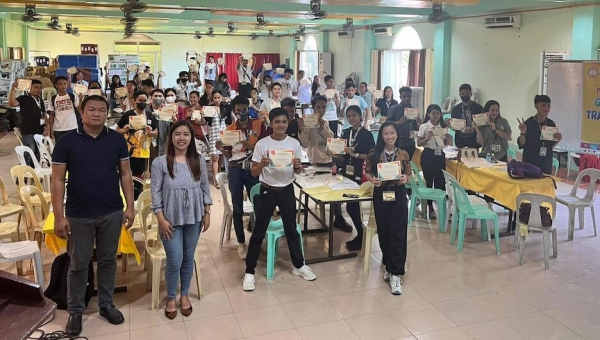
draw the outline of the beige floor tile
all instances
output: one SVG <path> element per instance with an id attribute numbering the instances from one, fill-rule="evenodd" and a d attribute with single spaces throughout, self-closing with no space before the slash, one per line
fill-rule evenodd
<path id="1" fill-rule="evenodd" d="M 296 329 L 289 329 L 291 330 L 286 330 L 272 333 L 259 335 L 245 338 L 247 340 L 302 340 L 302 338 Z"/>
<path id="2" fill-rule="evenodd" d="M 462 276 L 447 278 L 446 280 L 455 286 L 464 293 L 468 296 L 474 296 L 506 291 L 500 286 L 489 279 L 483 274 L 478 273 Z"/>
<path id="3" fill-rule="evenodd" d="M 536 312 L 537 309 L 510 292 L 502 292 L 498 293 L 495 293 L 473 297 L 473 299 L 492 312 L 500 317 L 505 317 Z"/>
<path id="4" fill-rule="evenodd" d="M 95 337 L 88 337 L 88 340 L 130 340 L 130 332 L 123 332 L 121 333 L 111 334 L 107 335 L 103 335 Z"/>
<path id="5" fill-rule="evenodd" d="M 183 317 L 180 312 L 174 320 L 170 320 L 165 316 L 164 312 L 164 308 L 157 311 L 152 311 L 149 306 L 145 307 L 142 306 L 138 307 L 131 307 L 130 312 L 129 320 L 130 326 L 130 330 L 134 330 L 147 328 L 156 326 L 169 325 L 183 322 Z"/>
<path id="6" fill-rule="evenodd" d="M 290 319 L 282 306 L 273 306 L 264 308 L 250 310 L 242 312 L 236 312 L 237 319 L 244 335 L 246 337 L 270 333 L 286 330 L 294 328 L 294 325 Z"/>
<path id="7" fill-rule="evenodd" d="M 207 339 L 222 340 L 230 340 L 243 338 L 243 334 L 236 317 L 234 313 L 224 315 L 185 321 L 185 328 L 187 332 L 189 340 L 203 340 Z"/>
<path id="8" fill-rule="evenodd" d="M 319 263 L 308 265 L 313 271 L 317 277 L 339 274 L 348 272 L 348 270 L 344 267 L 340 261 L 333 262 L 329 262 Z"/>
<path id="9" fill-rule="evenodd" d="M 417 335 L 417 339 L 422 340 L 467 340 L 472 338 L 461 329 L 457 327 L 453 328 L 447 329 Z"/>
<path id="10" fill-rule="evenodd" d="M 511 326 L 501 320 L 492 320 L 473 324 L 467 325 L 461 327 L 464 331 L 474 339 L 489 340 L 526 340 L 527 338 L 521 334 Z"/>
<path id="11" fill-rule="evenodd" d="M 574 300 L 581 301 L 594 300 L 598 298 L 598 292 L 594 290 L 587 285 L 578 281 L 560 282 L 555 282 L 549 281 L 544 283 L 548 287 L 569 299 Z"/>
<path id="12" fill-rule="evenodd" d="M 383 280 L 383 275 L 384 271 L 380 268 L 381 269 L 373 269 L 368 273 L 364 273 L 362 270 L 355 272 L 350 273 L 366 288 L 369 289 L 374 289 L 378 288 L 389 287 L 389 283 Z"/>
<path id="13" fill-rule="evenodd" d="M 413 334 L 419 334 L 426 333 L 449 328 L 456 327 L 456 324 L 454 323 L 441 312 L 431 305 L 424 305 L 420 306 L 410 307 L 390 312 Z"/>
<path id="14" fill-rule="evenodd" d="M 506 289 L 522 287 L 537 285 L 539 283 L 537 281 L 528 276 L 517 268 L 515 266 L 514 268 L 496 271 L 490 272 L 485 273 L 484 275 L 495 283 Z"/>
<path id="15" fill-rule="evenodd" d="M 353 258 L 348 259 L 340 260 L 340 262 L 348 271 L 353 272 L 362 271 L 364 266 L 364 256 L 358 256 Z M 370 264 L 370 270 L 376 270 L 382 267 L 381 260 L 373 252 L 369 258 Z M 375 246 L 375 241 L 374 244 Z"/>
<path id="16" fill-rule="evenodd" d="M 410 336 L 411 334 L 395 317 L 388 312 L 361 316 L 346 320 L 348 324 L 361 340 L 382 340 L 395 339 L 399 337 Z"/>
<path id="17" fill-rule="evenodd" d="M 540 310 L 545 310 L 565 306 L 576 303 L 576 302 L 565 297 L 548 287 L 543 285 L 538 285 L 536 286 L 525 287 L 512 289 L 511 292 L 536 308 Z"/>
<path id="18" fill-rule="evenodd" d="M 423 281 L 415 284 L 410 283 L 410 286 L 416 291 L 423 297 L 431 303 L 457 299 L 464 298 L 468 296 L 460 290 L 450 282 L 444 279 L 438 280 Z"/>
<path id="19" fill-rule="evenodd" d="M 301 301 L 289 304 L 284 304 L 283 306 L 288 315 L 296 327 L 303 327 L 342 319 L 342 317 L 329 300 L 325 298 L 316 299 L 305 301 Z"/>
<path id="20" fill-rule="evenodd" d="M 164 340 L 164 339 L 175 340 L 187 340 L 186 328 L 183 322 L 179 322 L 166 325 L 156 326 L 152 327 L 133 330 L 130 333 L 130 338 L 133 339 Z"/>
<path id="21" fill-rule="evenodd" d="M 599 306 L 588 303 L 580 303 L 576 305 L 565 306 L 545 311 L 545 313 L 579 335 L 581 335 L 600 331 L 600 312 L 597 307 Z"/>
<path id="22" fill-rule="evenodd" d="M 356 279 L 351 273 L 347 272 L 345 273 L 332 275 L 319 278 L 315 281 L 317 285 L 325 295 L 329 296 L 342 294 L 352 292 L 360 291 L 365 289 Z"/>
<path id="23" fill-rule="evenodd" d="M 583 338 L 586 340 L 600 340 L 600 332 L 596 332 L 592 333 L 583 335 Z"/>
<path id="24" fill-rule="evenodd" d="M 498 317 L 480 305 L 472 298 L 466 298 L 432 304 L 436 308 L 449 318 L 456 324 L 460 326 L 497 319 Z"/>
<path id="25" fill-rule="evenodd" d="M 534 340 L 556 340 L 567 339 L 577 335 L 557 321 L 542 312 L 537 312 L 535 313 L 527 314 L 504 318 L 503 320 L 529 339 Z"/>
<path id="26" fill-rule="evenodd" d="M 304 301 L 326 297 L 324 295 L 314 281 L 297 280 L 288 283 L 272 284 L 271 287 L 282 304 L 286 304 L 300 301 Z"/>
<path id="27" fill-rule="evenodd" d="M 83 330 L 81 335 L 89 337 L 111 334 L 120 333 L 125 331 L 129 331 L 129 309 L 119 309 L 123 314 L 125 318 L 125 322 L 120 325 L 113 325 L 111 324 L 97 313 L 89 315 L 84 314 L 83 319 Z M 66 324 L 66 318 L 64 323 L 60 329 L 62 330 Z"/>
<path id="28" fill-rule="evenodd" d="M 230 303 L 229 298 L 226 292 L 215 292 L 217 293 L 205 294 L 201 300 L 192 300 L 193 312 L 186 320 L 191 320 L 199 318 L 221 315 L 226 314 L 233 313 L 233 309 Z"/>
<path id="29" fill-rule="evenodd" d="M 454 277 L 467 275 L 479 272 L 479 270 L 456 261 L 457 260 L 451 259 L 453 260 L 442 260 L 427 262 L 427 266 L 434 271 L 444 278 Z"/>
<path id="30" fill-rule="evenodd" d="M 299 328 L 298 330 L 303 340 L 346 340 L 359 339 L 356 335 L 344 320 L 340 320 Z"/>
<path id="31" fill-rule="evenodd" d="M 430 280 L 441 279 L 442 275 L 438 272 L 429 267 L 426 263 L 415 263 L 413 264 L 408 264 L 408 270 L 403 277 L 404 281 L 409 284 L 415 284 L 422 281 L 426 281 Z"/>
<path id="32" fill-rule="evenodd" d="M 429 302 L 420 295 L 409 285 L 403 284 L 402 286 L 403 292 L 401 296 L 392 295 L 389 287 L 370 290 L 371 294 L 388 310 L 391 311 L 403 308 L 411 307 L 420 305 L 429 304 Z"/>
<path id="33" fill-rule="evenodd" d="M 280 303 L 276 295 L 271 288 L 270 285 L 257 285 L 255 290 L 250 292 L 244 291 L 240 289 L 228 291 L 227 294 L 232 307 L 235 312 L 245 311 L 246 310 L 257 309 L 270 306 L 279 305 Z"/>
<path id="34" fill-rule="evenodd" d="M 386 311 L 385 307 L 368 291 L 359 291 L 350 293 L 332 296 L 328 298 L 333 305 L 343 318 L 350 318 L 358 316 L 376 313 Z"/>

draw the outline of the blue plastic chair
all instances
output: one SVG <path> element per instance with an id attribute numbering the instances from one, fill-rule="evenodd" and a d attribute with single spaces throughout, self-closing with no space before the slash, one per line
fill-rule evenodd
<path id="1" fill-rule="evenodd" d="M 554 173 L 555 177 L 557 176 L 559 168 L 560 168 L 560 163 L 558 159 L 557 158 L 553 158 L 552 161 L 552 167 L 555 168 L 555 172 Z"/>
<path id="2" fill-rule="evenodd" d="M 486 220 L 492 220 L 494 225 L 494 229 L 496 253 L 500 254 L 500 249 L 499 226 L 497 214 L 496 212 L 484 205 L 472 205 L 464 188 L 456 181 L 452 179 L 449 179 L 454 192 L 454 196 L 456 201 L 455 213 L 458 217 L 458 219 L 454 218 L 452 219 L 451 240 L 451 244 L 455 243 L 457 223 L 458 225 L 458 240 L 457 251 L 462 253 L 464 242 L 464 238 L 466 223 L 467 219 Z M 484 229 L 485 224 L 483 222 L 482 224 L 481 230 L 482 236 L 487 235 L 487 225 Z"/>
<path id="3" fill-rule="evenodd" d="M 285 236 L 282 219 L 274 220 L 271 218 L 266 232 L 267 238 L 267 279 L 272 280 L 274 277 L 274 264 L 278 254 L 278 239 Z M 259 183 L 251 188 L 250 193 L 250 201 L 254 207 L 254 200 L 255 196 L 260 194 L 261 184 Z M 302 229 L 301 225 L 297 222 L 297 230 L 299 234 L 302 253 L 304 254 L 303 244 Z M 254 217 L 255 221 L 256 217 Z"/>
<path id="4" fill-rule="evenodd" d="M 517 160 L 516 156 L 516 152 L 515 151 L 511 149 L 507 149 L 507 158 L 510 160 Z"/>
<path id="5" fill-rule="evenodd" d="M 436 201 L 438 205 L 439 214 L 438 218 L 439 232 L 445 232 L 445 227 L 447 219 L 446 210 L 446 194 L 444 190 L 431 188 L 427 188 L 423 179 L 421 176 L 415 163 L 411 161 L 411 167 L 413 172 L 413 176 L 410 176 L 410 180 L 412 191 L 408 221 L 408 225 L 410 226 L 415 216 L 416 204 L 416 200 L 420 199 L 421 201 L 428 200 Z M 425 211 L 425 207 L 423 207 L 423 211 Z M 417 180 L 414 180 L 416 176 Z"/>

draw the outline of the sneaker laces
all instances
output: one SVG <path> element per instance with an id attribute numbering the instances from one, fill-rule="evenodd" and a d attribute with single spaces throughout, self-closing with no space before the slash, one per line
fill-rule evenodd
<path id="1" fill-rule="evenodd" d="M 402 282 L 401 278 L 400 278 L 397 276 L 391 276 L 390 279 L 390 284 L 395 288 L 399 288 Z"/>

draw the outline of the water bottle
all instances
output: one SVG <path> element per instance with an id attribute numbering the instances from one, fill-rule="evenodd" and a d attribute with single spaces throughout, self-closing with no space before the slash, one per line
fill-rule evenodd
<path id="1" fill-rule="evenodd" d="M 496 163 L 495 154 L 492 153 L 491 156 L 491 163 Z"/>
<path id="2" fill-rule="evenodd" d="M 486 158 L 485 158 L 488 163 L 491 163 L 491 157 L 490 153 L 487 153 Z"/>
<path id="3" fill-rule="evenodd" d="M 335 163 L 332 166 L 331 170 L 331 174 L 334 176 L 337 175 L 337 167 Z"/>

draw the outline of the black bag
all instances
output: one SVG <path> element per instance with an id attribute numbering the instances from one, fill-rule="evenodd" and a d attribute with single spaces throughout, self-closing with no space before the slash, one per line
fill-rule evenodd
<path id="1" fill-rule="evenodd" d="M 58 309 L 67 310 L 67 276 L 70 263 L 70 258 L 67 253 L 63 253 L 55 258 L 52 265 L 51 270 L 50 282 L 44 293 L 45 296 L 56 303 Z M 85 306 L 87 307 L 90 300 L 94 293 L 94 271 L 92 261 L 90 261 L 88 269 L 88 279 L 85 296 Z"/>
<path id="2" fill-rule="evenodd" d="M 531 203 L 522 203 L 520 207 L 519 214 L 519 221 L 524 224 L 528 224 L 529 222 L 531 210 Z M 548 207 L 540 206 L 541 222 L 543 227 L 552 227 L 552 220 L 549 209 Z"/>
<path id="3" fill-rule="evenodd" d="M 507 165 L 507 172 L 509 176 L 514 179 L 533 179 L 550 178 L 553 182 L 555 189 L 557 188 L 556 183 L 553 177 L 546 175 L 542 172 L 540 168 L 534 165 L 527 163 L 520 162 L 513 159 Z"/>

